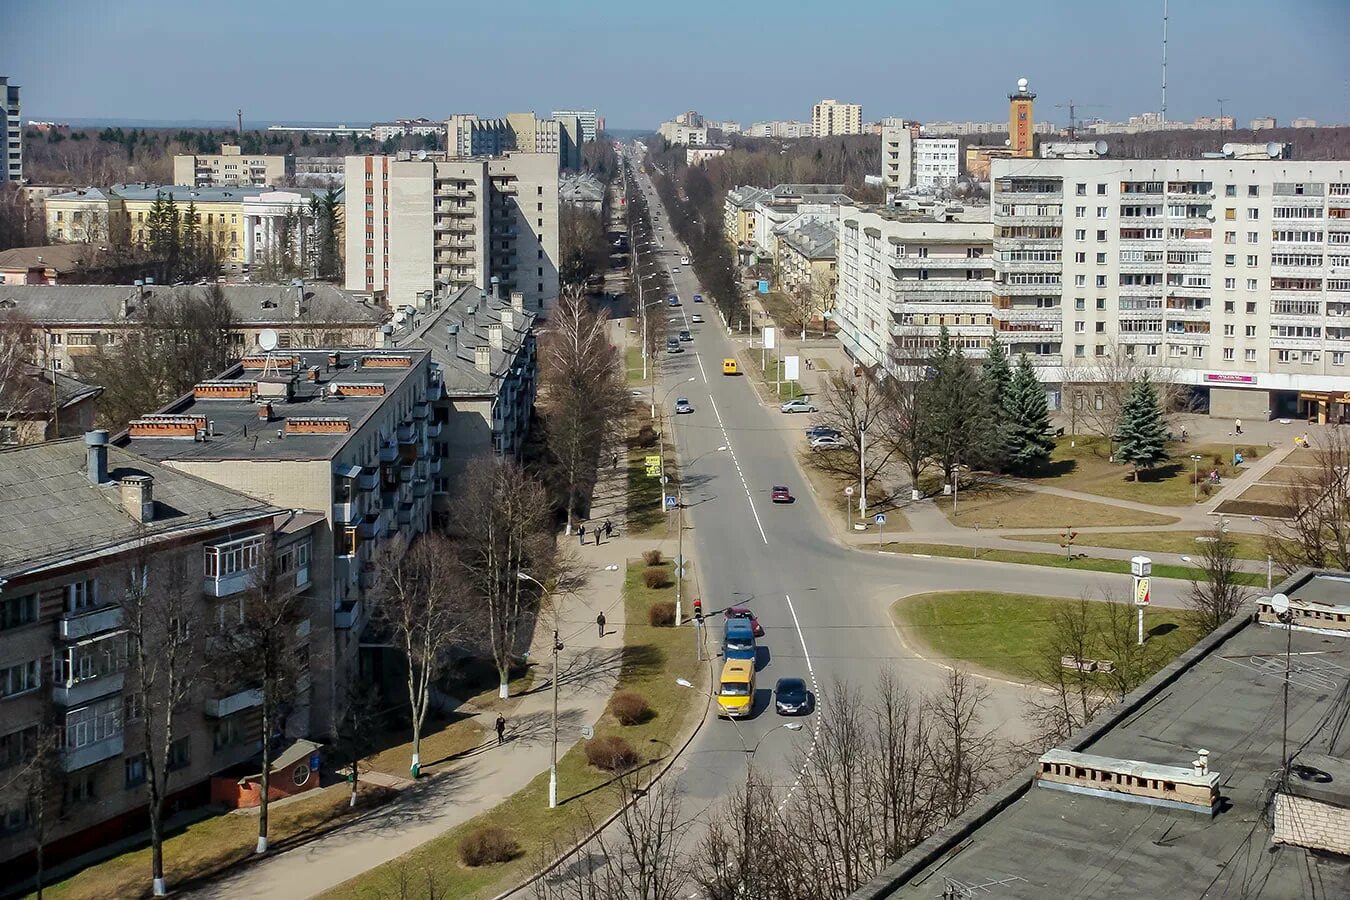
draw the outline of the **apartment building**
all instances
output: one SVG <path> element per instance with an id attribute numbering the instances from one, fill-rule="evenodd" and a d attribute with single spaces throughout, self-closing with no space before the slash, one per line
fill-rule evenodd
<path id="1" fill-rule="evenodd" d="M 730 190 L 724 200 L 723 224 L 724 233 L 731 244 L 745 252 L 762 251 L 768 258 L 773 258 L 773 229 L 786 224 L 796 216 L 806 213 L 813 217 L 832 217 L 835 207 L 851 202 L 842 184 L 784 184 L 768 188 L 742 185 Z"/>
<path id="2" fill-rule="evenodd" d="M 918 190 L 926 192 L 936 191 L 955 185 L 960 173 L 959 139 L 935 138 L 921 138 L 913 142 L 914 150 L 914 172 L 913 185 Z"/>
<path id="3" fill-rule="evenodd" d="M 983 356 L 993 332 L 993 228 L 988 207 L 965 208 L 936 205 L 912 209 L 877 206 L 840 207 L 838 221 L 838 283 L 834 314 L 839 338 L 848 354 L 861 365 L 892 373 L 936 346 L 941 327 L 946 327 L 954 344 L 973 357 Z"/>
<path id="4" fill-rule="evenodd" d="M 605 198 L 606 185 L 591 173 L 570 173 L 559 177 L 559 195 L 561 203 L 578 207 L 598 215 L 602 210 Z"/>
<path id="5" fill-rule="evenodd" d="M 63 437 L 80 435 L 93 428 L 98 397 L 103 393 L 104 387 L 86 383 L 52 368 L 21 362 L 8 367 L 0 408 L 0 447 L 38 443 Z"/>
<path id="6" fill-rule="evenodd" d="M 812 123 L 792 120 L 774 121 L 752 123 L 746 130 L 747 135 L 751 137 L 788 139 L 795 139 L 812 136 Z"/>
<path id="7" fill-rule="evenodd" d="M 54 242 L 86 243 L 91 244 L 108 241 L 119 242 L 127 238 L 125 209 L 120 199 L 107 190 L 91 187 L 55 193 L 45 197 L 43 202 L 48 238 Z"/>
<path id="8" fill-rule="evenodd" d="M 253 186 L 269 186 L 283 183 L 295 176 L 295 157 L 290 155 L 244 154 L 238 145 L 222 144 L 220 154 L 180 154 L 174 156 L 173 169 L 175 184 L 197 187 Z"/>
<path id="9" fill-rule="evenodd" d="M 311 525 L 304 517 L 109 444 L 107 432 L 95 431 L 84 436 L 0 450 L 0 824 L 0 860 L 10 888 L 31 869 L 35 825 L 22 767 L 32 759 L 42 722 L 57 724 L 63 782 L 58 815 L 46 817 L 46 862 L 49 866 L 143 830 L 146 795 L 142 716 L 148 714 L 143 695 L 136 693 L 125 606 L 144 588 L 151 603 L 170 593 L 187 608 L 188 626 L 203 653 L 212 629 L 238 615 L 240 598 L 262 553 L 271 551 L 291 591 L 310 591 Z M 258 695 L 251 684 L 214 678 L 209 668 L 194 684 L 176 719 L 168 783 L 169 808 L 205 804 L 210 776 L 247 761 L 258 752 Z M 288 733 L 306 727 L 307 671 L 288 693 L 298 714 L 287 721 Z M 303 658 L 315 634 L 312 619 L 297 632 L 297 652 Z"/>
<path id="10" fill-rule="evenodd" d="M 863 134 L 861 104 L 841 102 L 834 99 L 825 99 L 813 105 L 811 119 L 811 134 L 816 137 L 826 137 L 840 135 L 856 135 Z"/>
<path id="11" fill-rule="evenodd" d="M 596 140 L 598 129 L 597 125 L 598 121 L 597 112 L 592 108 L 591 110 L 556 110 L 551 112 L 550 117 L 555 120 L 561 120 L 565 118 L 573 118 L 577 120 L 579 128 L 579 140 L 583 143 Z"/>
<path id="12" fill-rule="evenodd" d="M 347 157 L 345 181 L 347 189 L 345 252 L 346 284 L 349 290 L 364 291 L 386 298 L 391 307 L 416 304 L 425 292 L 435 295 L 467 286 L 521 293 L 530 312 L 542 311 L 558 297 L 558 239 L 559 177 L 554 154 L 513 152 L 493 157 L 455 158 L 441 154 Z"/>
<path id="13" fill-rule="evenodd" d="M 371 132 L 373 139 L 379 142 L 410 136 L 442 135 L 446 129 L 443 122 L 430 120 L 423 117 L 412 119 L 399 119 L 392 122 L 372 123 Z"/>
<path id="14" fill-rule="evenodd" d="M 914 140 L 917 126 L 898 118 L 886 118 L 881 121 L 882 161 L 882 178 L 883 184 L 889 195 L 913 187 L 914 175 Z"/>
<path id="15" fill-rule="evenodd" d="M 838 231 L 836 218 L 831 217 L 827 220 L 813 219 L 783 229 L 776 243 L 775 268 L 779 289 L 789 292 L 807 290 L 815 292 L 817 305 L 813 315 L 818 315 L 833 306 L 837 266 Z"/>
<path id="16" fill-rule="evenodd" d="M 1009 349 L 1031 351 L 1049 383 L 1073 376 L 1119 348 L 1177 382 L 1190 385 L 1215 417 L 1308 416 L 1322 421 L 1346 418 L 1350 371 L 1350 162 L 1298 162 L 1290 159 L 1210 158 L 1184 161 L 1083 159 L 994 160 L 992 164 L 995 238 L 995 318 L 1001 333 L 1038 327 L 1042 332 Z"/>
<path id="17" fill-rule="evenodd" d="M 19 85 L 10 85 L 6 76 L 0 76 L 0 112 L 2 112 L 5 126 L 3 147 L 0 153 L 0 182 L 23 182 L 23 134 L 21 118 L 20 89 Z"/>
<path id="18" fill-rule="evenodd" d="M 148 410 L 115 439 L 116 445 L 164 466 L 314 519 L 308 574 L 313 583 L 309 656 L 314 681 L 306 734 L 330 734 L 347 686 L 357 678 L 379 678 L 384 666 L 380 648 L 360 649 L 362 632 L 370 620 L 376 556 L 387 547 L 396 552 L 429 526 L 432 486 L 441 466 L 434 440 L 440 427 L 429 424 L 430 398 L 440 388 L 427 351 L 408 348 L 395 351 L 355 349 L 262 352 L 244 357 L 240 363 L 160 410 Z"/>
<path id="19" fill-rule="evenodd" d="M 465 158 L 503 155 L 510 152 L 552 154 L 557 169 L 580 169 L 581 124 L 577 116 L 564 115 L 545 120 L 538 119 L 533 112 L 508 114 L 504 117 L 485 118 L 472 114 L 455 114 L 446 121 L 447 153 L 450 158 Z"/>
<path id="20" fill-rule="evenodd" d="M 775 261 L 778 257 L 780 242 L 786 233 L 814 222 L 828 222 L 833 229 L 839 207 L 853 203 L 853 199 L 844 193 L 805 193 L 794 197 L 760 200 L 755 206 L 750 250 L 760 257 Z"/>
<path id="21" fill-rule="evenodd" d="M 0 285 L 0 316 L 11 314 L 29 326 L 30 361 L 48 370 L 78 374 L 82 362 L 99 352 L 100 347 L 116 345 L 127 333 L 142 326 L 157 305 L 163 306 L 184 299 L 206 300 L 208 287 L 183 285 L 173 286 L 140 283 L 132 285 Z M 257 350 L 263 331 L 275 332 L 280 349 L 338 346 L 369 346 L 375 341 L 387 312 L 367 296 L 346 292 L 325 283 L 293 284 L 226 284 L 218 286 L 230 310 L 232 341 L 240 356 Z"/>
<path id="22" fill-rule="evenodd" d="M 659 135 L 671 144 L 681 144 L 687 146 L 703 146 L 708 144 L 708 128 L 701 126 L 688 125 L 675 122 L 662 122 L 658 129 Z"/>

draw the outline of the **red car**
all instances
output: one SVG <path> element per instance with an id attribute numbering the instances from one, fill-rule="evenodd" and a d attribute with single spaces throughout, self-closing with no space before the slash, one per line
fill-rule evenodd
<path id="1" fill-rule="evenodd" d="M 751 625 L 753 634 L 757 637 L 764 637 L 764 630 L 759 621 L 750 608 L 742 607 L 731 607 L 724 610 L 725 618 L 730 619 L 741 618 L 748 619 Z"/>
<path id="2" fill-rule="evenodd" d="M 771 499 L 773 503 L 794 503 L 794 498 L 787 487 L 782 485 L 774 485 L 771 490 Z"/>

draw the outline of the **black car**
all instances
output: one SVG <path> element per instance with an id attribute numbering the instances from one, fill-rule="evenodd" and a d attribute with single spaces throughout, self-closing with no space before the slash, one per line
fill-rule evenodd
<path id="1" fill-rule="evenodd" d="M 804 714 L 810 711 L 811 697 L 804 680 L 800 678 L 789 677 L 778 679 L 775 688 L 775 704 L 776 712 L 781 715 L 791 715 Z"/>
<path id="2" fill-rule="evenodd" d="M 806 435 L 808 440 L 824 437 L 831 438 L 842 438 L 841 433 L 836 429 L 821 425 L 814 425 L 806 429 Z"/>

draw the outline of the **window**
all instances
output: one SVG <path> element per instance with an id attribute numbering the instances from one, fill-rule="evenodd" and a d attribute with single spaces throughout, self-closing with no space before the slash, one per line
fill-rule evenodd
<path id="1" fill-rule="evenodd" d="M 1074 333 L 1085 333 L 1085 322 L 1081 321 L 1074 321 Z"/>
<path id="2" fill-rule="evenodd" d="M 143 695 L 139 692 L 129 690 L 124 693 L 124 721 L 138 721 L 144 716 Z"/>
<path id="3" fill-rule="evenodd" d="M 1076 344 L 1074 350 L 1074 357 L 1081 358 L 1085 356 L 1085 345 L 1081 344 Z"/>
<path id="4" fill-rule="evenodd" d="M 1246 235 L 1247 243 L 1252 244 L 1259 243 L 1259 232 L 1253 231 L 1248 231 Z"/>
<path id="5" fill-rule="evenodd" d="M 1099 334 L 1105 334 L 1105 322 L 1095 322 L 1095 332 Z"/>
<path id="6" fill-rule="evenodd" d="M 1225 209 L 1224 218 L 1225 221 L 1236 221 L 1236 209 L 1231 207 Z"/>
<path id="7" fill-rule="evenodd" d="M 1106 346 L 1103 344 L 1096 344 L 1095 347 L 1095 356 L 1102 357 L 1106 355 Z"/>
<path id="8" fill-rule="evenodd" d="M 1225 185 L 1224 197 L 1237 197 L 1236 185 L 1232 184 Z"/>
<path id="9" fill-rule="evenodd" d="M 65 721 L 65 748 L 69 750 L 78 749 L 122 734 L 122 719 L 123 701 L 120 696 L 114 696 L 85 707 L 72 710 L 67 713 Z"/>
<path id="10" fill-rule="evenodd" d="M 1256 350 L 1250 348 L 1245 350 L 1244 351 L 1244 362 L 1256 362 Z"/>
<path id="11" fill-rule="evenodd" d="M 1224 347 L 1222 351 L 1222 357 L 1224 361 L 1235 361 L 1235 350 L 1231 347 Z"/>
<path id="12" fill-rule="evenodd" d="M 1223 286 L 1227 290 L 1234 290 L 1236 287 L 1236 279 L 1233 277 L 1225 277 Z"/>
<path id="13" fill-rule="evenodd" d="M 1259 262 L 1258 256 L 1253 254 L 1246 255 L 1246 263 L 1247 267 L 1257 267 Z"/>
<path id="14" fill-rule="evenodd" d="M 98 601 L 97 579 L 90 579 L 66 585 L 66 611 L 72 613 L 77 613 L 97 607 Z"/>
<path id="15" fill-rule="evenodd" d="M 1236 244 L 1236 231 L 1226 231 L 1224 235 L 1224 244 Z"/>
<path id="16" fill-rule="evenodd" d="M 170 743 L 167 766 L 167 771 L 175 771 L 187 767 L 191 762 L 191 750 L 190 737 L 186 736 Z"/>
<path id="17" fill-rule="evenodd" d="M 1226 337 L 1230 337 L 1235 336 L 1235 326 L 1232 324 L 1223 324 L 1223 335 Z"/>
<path id="18" fill-rule="evenodd" d="M 1076 241 L 1086 241 L 1086 229 L 1075 229 L 1074 236 Z"/>
<path id="19" fill-rule="evenodd" d="M 1096 275 L 1096 287 L 1101 288 L 1105 288 L 1107 284 L 1106 280 L 1107 276 L 1103 274 Z"/>
<path id="20" fill-rule="evenodd" d="M 1075 310 L 1081 311 L 1085 310 L 1085 298 L 1079 297 L 1075 298 L 1074 305 Z"/>
<path id="21" fill-rule="evenodd" d="M 1254 291 L 1258 290 L 1258 280 L 1254 278 L 1248 278 L 1246 281 L 1246 291 Z"/>
<path id="22" fill-rule="evenodd" d="M 1224 303 L 1224 313 L 1235 313 L 1235 301 L 1230 300 L 1226 300 Z"/>
<path id="23" fill-rule="evenodd" d="M 1076 252 L 1074 259 L 1075 263 L 1086 263 L 1086 252 Z"/>
<path id="24" fill-rule="evenodd" d="M 1105 230 L 1098 230 L 1097 233 L 1097 238 L 1096 238 L 1098 242 L 1105 242 L 1107 239 Z"/>
<path id="25" fill-rule="evenodd" d="M 1259 197 L 1259 187 L 1255 185 L 1248 185 L 1247 196 L 1250 197 Z"/>
<path id="26" fill-rule="evenodd" d="M 1191 357 L 1197 359 L 1203 359 L 1205 347 L 1198 345 L 1191 347 Z"/>
<path id="27" fill-rule="evenodd" d="M 1075 275 L 1075 286 L 1085 286 L 1085 282 L 1086 276 L 1082 274 L 1077 274 L 1079 275 Z"/>
<path id="28" fill-rule="evenodd" d="M 1105 298 L 1098 297 L 1100 298 L 1096 298 L 1096 309 L 1101 311 L 1106 309 L 1106 302 Z"/>
<path id="29" fill-rule="evenodd" d="M 239 721 L 235 716 L 219 720 L 213 732 L 213 750 L 219 751 L 225 748 L 239 744 L 242 739 L 242 730 Z"/>
<path id="30" fill-rule="evenodd" d="M 1096 193 L 1099 195 L 1107 195 L 1107 185 L 1103 183 L 1098 183 Z"/>
<path id="31" fill-rule="evenodd" d="M 143 755 L 130 756 L 124 760 L 125 776 L 124 784 L 127 789 L 136 787 L 146 782 L 146 770 L 145 759 Z"/>
<path id="32" fill-rule="evenodd" d="M 32 725 L 25 728 L 0 736 L 0 771 L 16 765 L 28 763 L 36 751 L 39 732 L 39 725 Z"/>
<path id="33" fill-rule="evenodd" d="M 38 607 L 38 594 L 27 594 L 8 597 L 0 599 L 0 631 L 24 626 L 37 621 Z M 0 443 L 3 443 L 3 435 L 0 435 Z"/>
<path id="34" fill-rule="evenodd" d="M 1076 206 L 1075 209 L 1075 218 L 1081 218 L 1085 217 L 1086 213 L 1086 206 Z"/>
<path id="35" fill-rule="evenodd" d="M 1224 265 L 1230 267 L 1235 266 L 1236 262 L 1236 254 L 1224 254 Z"/>
<path id="36" fill-rule="evenodd" d="M 1283 349 L 1277 351 L 1277 362 L 1282 363 L 1288 363 L 1293 361 L 1293 357 L 1294 351 Z"/>
<path id="37" fill-rule="evenodd" d="M 265 537 L 260 534 L 219 544 L 206 546 L 204 550 L 204 577 L 221 578 L 249 571 L 256 568 L 260 561 L 260 552 L 265 543 Z"/>
<path id="38" fill-rule="evenodd" d="M 1248 301 L 1245 306 L 1245 312 L 1248 314 L 1255 314 L 1256 310 L 1256 303 Z"/>
<path id="39" fill-rule="evenodd" d="M 1087 196 L 1087 187 L 1086 183 L 1077 183 L 1075 192 L 1077 196 Z"/>
<path id="40" fill-rule="evenodd" d="M 96 798 L 96 770 L 87 770 L 67 776 L 66 785 L 66 797 L 69 804 L 74 805 L 91 802 Z"/>
<path id="41" fill-rule="evenodd" d="M 1337 366 L 1343 366 L 1345 363 L 1346 352 L 1342 351 L 1333 351 L 1331 354 L 1331 364 Z"/>
<path id="42" fill-rule="evenodd" d="M 1259 210 L 1256 208 L 1247 208 L 1247 219 L 1250 221 L 1254 221 L 1259 219 Z"/>
<path id="43" fill-rule="evenodd" d="M 38 660 L 34 659 L 0 668 L 0 699 L 16 696 L 36 689 L 41 686 Z"/>

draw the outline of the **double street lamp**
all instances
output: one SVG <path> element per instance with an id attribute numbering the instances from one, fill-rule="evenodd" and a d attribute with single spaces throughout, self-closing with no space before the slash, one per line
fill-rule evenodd
<path id="1" fill-rule="evenodd" d="M 553 630 L 552 653 L 553 662 L 551 683 L 552 703 L 552 739 L 549 790 L 549 809 L 557 808 L 558 788 L 557 766 L 558 744 L 558 654 L 564 648 L 559 639 L 559 634 L 556 624 Z M 537 579 L 523 571 L 517 571 L 516 575 L 519 580 L 531 582 L 539 586 L 544 593 L 541 599 L 541 607 L 548 601 L 549 588 Z"/>

